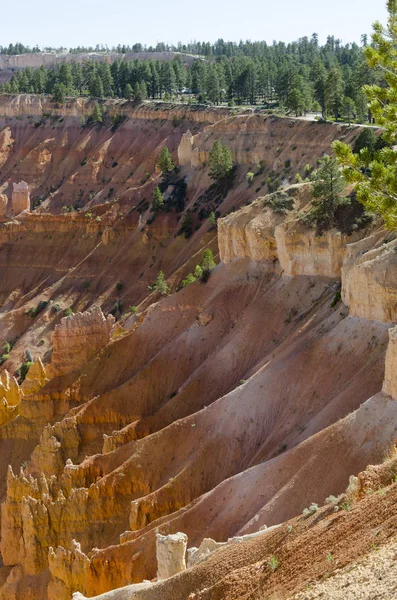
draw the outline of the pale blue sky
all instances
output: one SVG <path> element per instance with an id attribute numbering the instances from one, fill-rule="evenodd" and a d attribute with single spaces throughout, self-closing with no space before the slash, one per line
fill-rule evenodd
<path id="1" fill-rule="evenodd" d="M 27 45 L 58 46 L 94 45 L 98 43 L 106 43 L 111 46 L 118 43 L 132 44 L 137 42 L 154 44 L 158 41 L 172 42 L 196 40 L 214 41 L 219 38 L 236 41 L 241 39 L 264 40 L 271 43 L 273 39 L 288 41 L 316 32 L 320 35 L 320 42 L 324 41 L 327 34 L 332 34 L 346 42 L 359 40 L 361 33 L 371 33 L 371 26 L 374 20 L 386 21 L 385 0 L 333 0 L 325 2 L 320 0 L 183 0 L 68 0 L 64 1 L 48 0 L 12 0 L 1 0 L 1 23 L 0 46 L 19 41 Z"/>

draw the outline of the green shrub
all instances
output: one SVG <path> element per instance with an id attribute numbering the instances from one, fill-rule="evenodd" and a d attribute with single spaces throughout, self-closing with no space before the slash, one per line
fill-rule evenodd
<path id="1" fill-rule="evenodd" d="M 248 185 L 251 185 L 254 179 L 255 175 L 253 172 L 248 172 L 246 176 L 246 178 Z"/>
<path id="2" fill-rule="evenodd" d="M 206 249 L 203 253 L 202 259 L 200 265 L 203 271 L 209 271 L 213 269 L 216 265 L 212 251 L 210 249 Z"/>
<path id="3" fill-rule="evenodd" d="M 135 306 L 130 306 L 129 309 L 131 314 L 134 315 L 137 313 L 137 307 Z"/>
<path id="4" fill-rule="evenodd" d="M 46 308 L 49 303 L 48 301 L 40 301 L 37 306 L 38 307 L 32 307 L 30 308 L 28 313 L 31 318 L 33 318 L 37 316 L 39 314 Z"/>
<path id="5" fill-rule="evenodd" d="M 310 508 L 305 508 L 302 512 L 303 515 L 305 516 L 309 516 L 317 512 L 318 508 L 318 504 L 314 503 L 313 503 L 308 507 Z"/>
<path id="6" fill-rule="evenodd" d="M 195 276 L 191 273 L 189 273 L 187 277 L 182 281 L 181 286 L 184 287 L 185 287 L 195 282 L 196 280 Z"/>
<path id="7" fill-rule="evenodd" d="M 3 353 L 0 357 L 0 365 L 2 364 L 10 358 L 10 354 L 8 353 Z"/>
<path id="8" fill-rule="evenodd" d="M 73 311 L 71 307 L 69 307 L 65 309 L 65 316 L 67 317 L 73 314 Z"/>
<path id="9" fill-rule="evenodd" d="M 276 556 L 272 555 L 269 561 L 269 566 L 272 571 L 276 571 L 279 566 L 280 561 L 279 560 Z"/>
<path id="10" fill-rule="evenodd" d="M 22 383 L 25 379 L 30 367 L 32 366 L 33 362 L 31 361 L 25 361 L 19 368 L 16 372 L 16 373 L 19 378 L 20 383 Z"/>
<path id="11" fill-rule="evenodd" d="M 164 274 L 161 270 L 157 275 L 155 283 L 153 287 L 161 295 L 166 295 L 169 291 L 169 287 L 167 283 L 166 282 Z"/>
<path id="12" fill-rule="evenodd" d="M 275 213 L 280 214 L 284 214 L 288 211 L 292 210 L 294 205 L 293 199 L 285 192 L 281 191 L 277 191 L 268 196 L 265 200 L 264 205 L 270 207 Z"/>
<path id="13" fill-rule="evenodd" d="M 214 211 L 211 211 L 208 218 L 209 223 L 211 228 L 215 228 L 217 225 L 217 220 L 216 215 Z"/>
<path id="14" fill-rule="evenodd" d="M 200 265 L 196 265 L 194 272 L 194 277 L 198 279 L 202 279 L 201 278 L 203 274 L 203 270 L 201 266 Z"/>

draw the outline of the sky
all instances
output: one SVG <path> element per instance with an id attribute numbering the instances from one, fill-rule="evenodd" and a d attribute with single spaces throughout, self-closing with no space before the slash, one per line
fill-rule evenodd
<path id="1" fill-rule="evenodd" d="M 235 41 L 242 39 L 273 41 L 278 40 L 289 42 L 314 32 L 319 34 L 321 44 L 329 33 L 345 42 L 359 41 L 362 33 L 371 33 L 371 25 L 375 20 L 386 21 L 386 0 L 333 0 L 326 2 L 319 0 L 221 0 L 138 0 L 66 0 L 66 2 L 21 0 L 1 0 L 1 23 L 0 45 L 4 46 L 18 41 L 31 46 L 94 46 L 101 43 L 109 45 L 143 43 L 151 46 L 161 41 L 173 43 L 196 40 L 213 42 L 219 38 Z"/>

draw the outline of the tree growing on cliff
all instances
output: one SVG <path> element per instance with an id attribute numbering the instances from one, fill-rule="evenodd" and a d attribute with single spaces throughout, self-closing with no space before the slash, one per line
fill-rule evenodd
<path id="1" fill-rule="evenodd" d="M 102 112 L 98 102 L 95 102 L 94 104 L 94 108 L 92 116 L 92 122 L 95 123 L 102 123 L 103 121 Z"/>
<path id="2" fill-rule="evenodd" d="M 212 251 L 210 249 L 206 249 L 203 254 L 201 262 L 199 266 L 201 273 L 201 280 L 204 284 L 208 280 L 211 271 L 216 265 Z"/>
<path id="3" fill-rule="evenodd" d="M 155 186 L 157 187 L 153 190 L 152 199 L 152 210 L 156 212 L 160 210 L 164 205 L 164 201 L 163 196 L 158 186 Z"/>
<path id="4" fill-rule="evenodd" d="M 208 217 L 208 219 L 210 226 L 211 229 L 216 228 L 217 224 L 217 220 L 216 215 L 214 211 L 211 211 Z"/>
<path id="5" fill-rule="evenodd" d="M 358 154 L 353 152 L 351 147 L 339 141 L 335 142 L 333 146 L 340 164 L 344 167 L 343 174 L 347 182 L 356 184 L 357 199 L 362 202 L 366 209 L 381 216 L 389 228 L 397 228 L 397 151 L 395 147 L 397 132 L 397 113 L 396 109 L 397 87 L 397 58 L 395 49 L 397 45 L 397 0 L 388 0 L 387 7 L 389 17 L 386 28 L 376 21 L 372 38 L 372 45 L 365 48 L 365 54 L 370 68 L 381 70 L 386 86 L 377 85 L 365 86 L 364 90 L 369 101 L 369 108 L 377 124 L 384 127 L 383 140 L 390 145 L 372 153 L 369 147 L 363 147 Z"/>
<path id="6" fill-rule="evenodd" d="M 335 214 L 336 208 L 340 205 L 345 186 L 344 180 L 339 168 L 338 161 L 334 158 L 326 155 L 320 160 L 318 170 L 312 175 L 312 194 L 315 199 L 309 214 L 313 223 L 315 223 L 324 229 L 334 226 Z"/>
<path id="7" fill-rule="evenodd" d="M 167 283 L 166 282 L 164 274 L 161 270 L 157 275 L 156 280 L 154 285 L 154 289 L 161 295 L 166 295 L 169 291 L 169 287 Z"/>
<path id="8" fill-rule="evenodd" d="M 200 265 L 203 271 L 209 271 L 213 269 L 216 265 L 213 254 L 212 250 L 207 248 L 203 253 L 202 259 Z"/>
<path id="9" fill-rule="evenodd" d="M 161 151 L 159 155 L 157 164 L 163 175 L 174 170 L 175 166 L 173 161 L 172 156 L 167 146 L 164 146 Z"/>
<path id="10" fill-rule="evenodd" d="M 227 146 L 222 144 L 219 140 L 215 141 L 209 154 L 210 177 L 216 180 L 220 180 L 227 176 L 233 167 L 232 154 L 230 150 Z"/>

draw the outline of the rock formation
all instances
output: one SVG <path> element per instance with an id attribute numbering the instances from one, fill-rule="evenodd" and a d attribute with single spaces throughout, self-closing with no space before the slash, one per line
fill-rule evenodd
<path id="1" fill-rule="evenodd" d="M 56 326 L 52 339 L 53 349 L 51 363 L 48 368 L 48 373 L 51 378 L 65 374 L 78 368 L 85 363 L 104 346 L 108 343 L 115 320 L 113 316 L 109 315 L 105 318 L 99 307 L 94 307 L 83 313 L 78 313 L 62 318 L 60 325 Z"/>
<path id="2" fill-rule="evenodd" d="M 342 299 L 349 308 L 350 315 L 387 322 L 397 322 L 397 242 L 386 231 L 380 231 L 372 236 L 349 246 L 348 252 L 342 269 Z"/>
<path id="3" fill-rule="evenodd" d="M 13 183 L 12 202 L 12 209 L 15 216 L 26 210 L 30 211 L 30 197 L 29 188 L 27 183 L 23 181 L 19 183 Z"/>
<path id="4" fill-rule="evenodd" d="M 15 378 L 10 375 L 7 370 L 0 373 L 0 426 L 3 425 L 13 418 L 18 414 L 18 407 L 23 396 L 23 393 Z"/>
<path id="5" fill-rule="evenodd" d="M 389 330 L 389 342 L 386 355 L 385 370 L 385 378 L 383 386 L 383 391 L 397 401 L 397 326 Z"/>
<path id="6" fill-rule="evenodd" d="M 6 195 L 4 194 L 0 194 L 0 219 L 6 217 L 7 211 L 8 199 Z"/>
<path id="7" fill-rule="evenodd" d="M 177 533 L 165 536 L 158 533 L 156 537 L 157 574 L 157 579 L 166 579 L 185 570 L 186 566 L 185 557 L 187 545 L 187 536 L 183 533 Z"/>
<path id="8" fill-rule="evenodd" d="M 350 235 L 344 235 L 335 229 L 330 230 L 318 235 L 315 229 L 309 229 L 298 220 L 297 213 L 312 202 L 311 184 L 298 184 L 255 201 L 249 206 L 220 220 L 218 224 L 220 257 L 226 264 L 236 259 L 248 258 L 253 261 L 258 261 L 274 263 L 278 261 L 283 272 L 288 275 L 324 276 L 334 278 L 340 277 L 344 256 L 348 245 L 363 237 L 363 231 Z M 290 203 L 289 208 L 277 209 L 282 202 Z"/>

